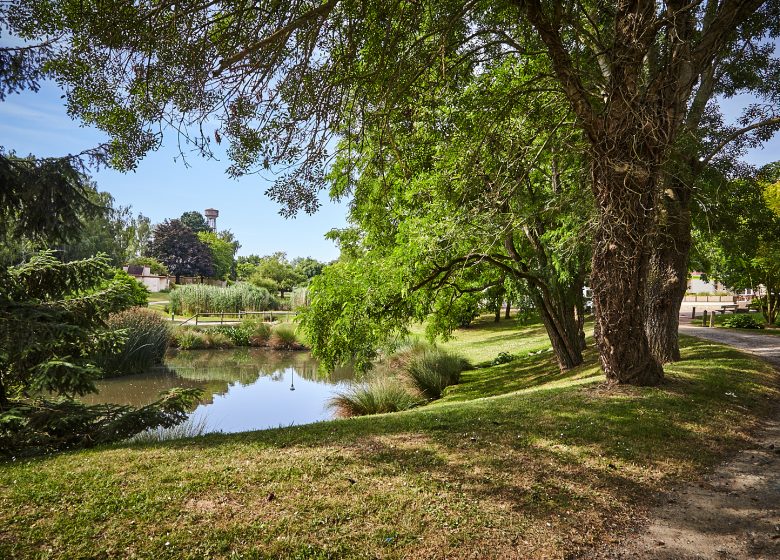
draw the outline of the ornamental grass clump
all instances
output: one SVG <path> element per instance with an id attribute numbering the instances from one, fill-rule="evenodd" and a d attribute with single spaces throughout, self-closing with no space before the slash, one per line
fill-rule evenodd
<path id="1" fill-rule="evenodd" d="M 284 323 L 278 325 L 271 329 L 270 336 L 268 340 L 268 345 L 275 350 L 299 350 L 303 348 L 303 346 L 300 342 L 297 335 L 295 325 L 288 323 Z"/>
<path id="2" fill-rule="evenodd" d="M 277 300 L 264 288 L 257 287 L 247 283 L 239 283 L 226 287 L 212 286 L 204 284 L 191 284 L 179 286 L 169 293 L 169 308 L 171 312 L 178 314 L 217 313 L 237 313 L 241 311 L 262 311 L 274 309 L 278 306 Z"/>
<path id="3" fill-rule="evenodd" d="M 124 375 L 142 372 L 152 366 L 162 363 L 171 339 L 171 331 L 168 322 L 158 314 L 145 308 L 134 307 L 110 315 L 107 321 L 107 326 L 109 330 L 121 335 L 122 342 L 110 349 L 106 350 L 95 356 L 96 364 L 103 370 L 106 375 Z"/>
<path id="4" fill-rule="evenodd" d="M 418 389 L 424 396 L 430 399 L 436 399 L 440 398 L 445 388 L 459 382 L 461 372 L 469 365 L 463 358 L 435 347 L 428 347 L 412 353 L 404 367 L 403 373 L 414 387 Z"/>
<path id="5" fill-rule="evenodd" d="M 349 417 L 402 411 L 410 409 L 420 404 L 422 400 L 421 396 L 410 387 L 403 380 L 393 376 L 380 375 L 373 378 L 367 382 L 355 384 L 343 391 L 338 393 L 328 401 L 328 405 L 339 417 Z"/>

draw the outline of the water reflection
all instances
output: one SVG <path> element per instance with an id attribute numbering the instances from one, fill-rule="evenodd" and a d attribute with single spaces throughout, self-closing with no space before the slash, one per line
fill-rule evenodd
<path id="1" fill-rule="evenodd" d="M 272 352 L 253 348 L 243 348 L 234 350 L 196 351 L 179 351 L 168 356 L 164 367 L 140 374 L 102 380 L 97 384 L 99 393 L 84 398 L 90 404 L 110 402 L 142 406 L 157 399 L 161 391 L 175 387 L 196 387 L 204 390 L 204 398 L 192 414 L 194 421 L 205 421 L 207 431 L 234 432 L 312 422 L 331 418 L 333 413 L 324 406 L 336 390 L 353 380 L 353 369 L 348 367 L 339 368 L 332 372 L 321 371 L 316 360 L 307 353 Z"/>

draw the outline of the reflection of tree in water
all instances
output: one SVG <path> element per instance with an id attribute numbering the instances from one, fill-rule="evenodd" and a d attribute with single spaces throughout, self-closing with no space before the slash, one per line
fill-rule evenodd
<path id="1" fill-rule="evenodd" d="M 182 378 L 173 370 L 164 366 L 154 368 L 146 373 L 102 379 L 95 384 L 99 393 L 86 395 L 80 399 L 87 404 L 99 404 L 108 403 L 127 404 L 138 407 L 147 405 L 160 398 L 160 393 L 176 387 L 193 388 L 198 388 L 204 391 L 204 398 L 202 402 L 211 402 L 212 394 L 221 394 L 227 391 L 228 383 L 205 380 L 198 380 Z"/>
<path id="2" fill-rule="evenodd" d="M 179 351 L 166 356 L 166 365 L 141 374 L 103 379 L 96 384 L 100 393 L 84 396 L 83 401 L 89 404 L 108 403 L 129 404 L 135 406 L 144 406 L 158 399 L 161 392 L 177 387 L 191 387 L 203 389 L 204 394 L 200 404 L 211 404 L 216 395 L 224 395 L 234 383 L 249 385 L 256 382 L 261 376 L 280 382 L 289 382 L 291 376 L 302 379 L 327 383 L 336 383 L 353 379 L 352 367 L 337 368 L 334 372 L 325 372 L 320 369 L 316 360 L 307 352 L 277 352 L 253 348 L 241 348 L 232 350 L 207 350 Z"/>
<path id="3" fill-rule="evenodd" d="M 286 370 L 292 368 L 297 376 L 303 379 L 331 383 L 352 380 L 354 375 L 351 367 L 342 367 L 330 372 L 326 372 L 319 368 L 318 362 L 307 352 L 277 352 L 254 348 L 242 348 L 231 350 L 202 350 L 180 351 L 168 356 L 165 363 L 181 377 L 193 380 L 221 380 L 231 382 L 237 381 L 244 385 L 254 383 L 260 376 L 269 377 L 275 381 L 283 380 Z"/>

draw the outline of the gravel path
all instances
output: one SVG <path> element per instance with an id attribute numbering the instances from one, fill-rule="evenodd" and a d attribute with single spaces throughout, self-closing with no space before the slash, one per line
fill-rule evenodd
<path id="1" fill-rule="evenodd" d="M 628 560 L 633 559 L 676 560 L 707 559 L 740 560 L 780 560 L 780 418 L 776 418 L 757 434 L 752 446 L 720 466 L 704 480 L 674 489 L 659 498 L 660 503 L 649 511 L 645 525 L 610 550 L 596 552 L 595 558 Z M 729 345 L 761 357 L 780 369 L 780 337 L 752 332 L 691 326 L 688 322 L 680 324 L 680 333 Z"/>

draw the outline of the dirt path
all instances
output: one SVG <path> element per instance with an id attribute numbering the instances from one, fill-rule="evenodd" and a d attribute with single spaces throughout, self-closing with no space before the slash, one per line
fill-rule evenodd
<path id="1" fill-rule="evenodd" d="M 610 550 L 597 553 L 596 558 L 628 560 L 633 559 L 676 560 L 703 559 L 748 560 L 780 560 L 780 419 L 774 419 L 756 437 L 753 445 L 719 467 L 703 481 L 683 486 L 659 498 L 660 503 L 648 512 L 647 521 L 638 531 Z M 681 323 L 680 333 L 727 344 L 762 357 L 780 369 L 780 337 L 755 333 L 698 327 Z"/>

